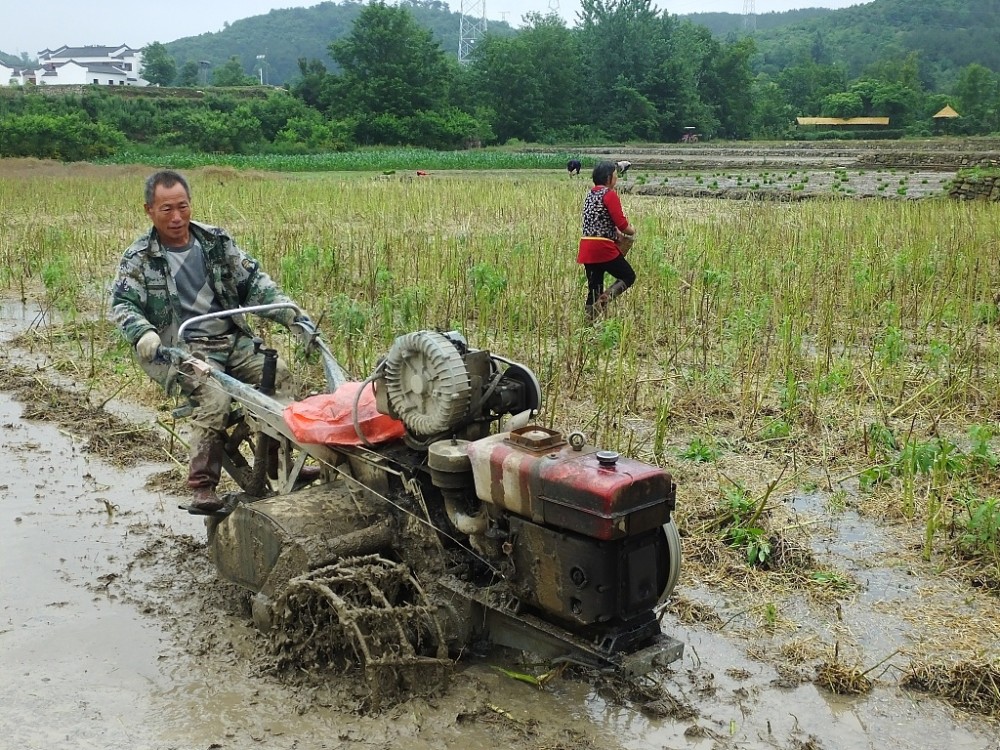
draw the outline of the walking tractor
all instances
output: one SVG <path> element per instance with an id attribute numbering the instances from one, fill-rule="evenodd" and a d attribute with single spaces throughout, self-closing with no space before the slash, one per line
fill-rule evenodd
<path id="1" fill-rule="evenodd" d="M 680 540 L 672 518 L 676 486 L 666 471 L 588 444 L 583 432 L 565 434 L 533 423 L 542 402 L 539 383 L 529 368 L 487 351 L 472 348 L 458 332 L 413 331 L 397 338 L 369 378 L 351 381 L 310 323 L 311 345 L 322 357 L 327 392 L 288 404 L 273 396 L 274 351 L 265 349 L 265 382 L 254 388 L 211 368 L 189 351 L 162 349 L 179 369 L 227 391 L 235 405 L 224 467 L 244 492 L 228 494 L 224 511 L 207 518 L 209 548 L 220 577 L 249 589 L 254 623 L 271 634 L 281 659 L 306 667 L 321 662 L 416 684 L 414 669 L 443 667 L 472 647 L 495 644 L 522 650 L 548 660 L 642 676 L 681 657 L 683 645 L 661 631 L 657 609 L 674 589 L 680 570 Z M 305 484 L 299 475 L 306 460 L 322 468 L 319 480 Z M 208 318 L 291 306 L 285 303 L 198 317 L 184 325 Z"/>

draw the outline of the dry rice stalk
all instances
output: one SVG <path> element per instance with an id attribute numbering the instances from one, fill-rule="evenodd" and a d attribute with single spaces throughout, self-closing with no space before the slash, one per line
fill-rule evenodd
<path id="1" fill-rule="evenodd" d="M 668 612 L 676 617 L 678 621 L 684 624 L 700 623 L 709 626 L 717 626 L 722 622 L 719 616 L 710 606 L 694 601 L 682 595 L 678 595 L 673 597 L 667 606 L 662 610 L 661 615 Z"/>
<path id="2" fill-rule="evenodd" d="M 849 667 L 839 662 L 824 662 L 817 667 L 814 683 L 834 693 L 844 695 L 852 695 L 869 693 L 872 688 L 872 683 L 865 673 L 856 668 Z"/>
<path id="3" fill-rule="evenodd" d="M 950 665 L 940 664 L 911 664 L 910 671 L 901 681 L 901 686 L 935 695 L 947 700 L 957 707 L 980 714 L 992 717 L 1000 717 L 1000 664 L 995 663 L 966 661 Z"/>
<path id="4" fill-rule="evenodd" d="M 864 694 L 871 691 L 874 683 L 866 676 L 881 666 L 898 654 L 897 649 L 871 667 L 863 671 L 859 669 L 845 666 L 836 660 L 832 662 L 824 662 L 817 667 L 815 683 L 835 693 L 845 695 Z"/>
<path id="5" fill-rule="evenodd" d="M 804 638 L 794 638 L 780 645 L 779 652 L 782 662 L 795 665 L 803 665 L 819 657 L 824 646 L 818 640 L 815 635 Z"/>

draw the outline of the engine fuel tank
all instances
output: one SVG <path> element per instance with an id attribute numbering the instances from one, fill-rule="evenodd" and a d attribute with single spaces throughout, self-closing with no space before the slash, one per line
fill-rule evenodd
<path id="1" fill-rule="evenodd" d="M 585 446 L 573 447 L 557 432 L 538 426 L 529 426 L 518 430 L 497 434 L 468 443 L 476 494 L 479 499 L 536 522 L 572 531 L 600 540 L 621 539 L 657 528 L 668 522 L 675 503 L 675 486 L 670 474 L 656 467 Z"/>

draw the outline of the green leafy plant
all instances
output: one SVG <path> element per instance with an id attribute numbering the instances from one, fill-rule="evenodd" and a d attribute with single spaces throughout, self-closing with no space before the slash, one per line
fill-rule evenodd
<path id="1" fill-rule="evenodd" d="M 988 559 L 1000 569 L 1000 500 L 991 497 L 984 500 L 970 499 L 966 501 L 966 517 L 961 524 L 961 531 L 957 540 L 958 549 L 967 557 Z"/>
<path id="2" fill-rule="evenodd" d="M 882 334 L 877 340 L 876 349 L 876 354 L 880 362 L 884 365 L 890 366 L 899 363 L 902 359 L 906 352 L 906 343 L 901 330 L 894 326 L 888 326 Z"/>
<path id="3" fill-rule="evenodd" d="M 765 622 L 768 627 L 772 628 L 777 624 L 778 618 L 778 607 L 772 602 L 767 602 L 764 606 L 763 613 Z"/>
<path id="4" fill-rule="evenodd" d="M 713 462 L 718 459 L 720 454 L 718 449 L 709 441 L 705 441 L 700 438 L 696 438 L 689 443 L 687 448 L 680 452 L 680 457 L 697 462 Z"/>
<path id="5" fill-rule="evenodd" d="M 773 419 L 766 423 L 761 432 L 761 438 L 767 441 L 784 439 L 789 437 L 791 433 L 791 428 L 785 420 L 779 419 Z"/>
<path id="6" fill-rule="evenodd" d="M 991 441 L 995 434 L 995 430 L 989 425 L 975 424 L 970 427 L 968 432 L 971 444 L 970 453 L 970 465 L 992 469 L 997 467 L 998 458 L 991 448 Z"/>
<path id="7" fill-rule="evenodd" d="M 508 283 L 506 275 L 496 267 L 488 263 L 480 263 L 472 267 L 470 274 L 472 285 L 477 299 L 494 304 L 507 289 Z"/>
<path id="8" fill-rule="evenodd" d="M 850 579 L 841 572 L 830 570 L 818 570 L 810 573 L 808 577 L 809 581 L 825 588 L 843 592 L 851 590 L 853 585 Z"/>

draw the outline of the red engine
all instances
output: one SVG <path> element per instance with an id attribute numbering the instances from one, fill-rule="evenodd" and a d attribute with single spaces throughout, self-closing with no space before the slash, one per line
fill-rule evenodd
<path id="1" fill-rule="evenodd" d="M 651 610 L 676 580 L 679 551 L 670 547 L 677 542 L 668 528 L 675 498 L 675 486 L 669 474 L 657 468 L 585 445 L 582 434 L 574 433 L 569 442 L 559 433 L 535 425 L 457 445 L 468 457 L 476 497 L 481 503 L 478 547 L 505 566 L 507 578 L 522 603 L 559 618 L 579 631 L 598 627 L 602 638 L 623 640 L 619 648 L 644 639 L 659 629 Z M 431 449 L 431 466 L 440 465 Z"/>
<path id="2" fill-rule="evenodd" d="M 399 337 L 379 368 L 376 389 L 378 410 L 406 424 L 405 444 L 426 456 L 426 466 L 452 527 L 489 563 L 489 573 L 479 590 L 504 601 L 505 610 L 533 610 L 600 644 L 603 653 L 630 650 L 660 634 L 653 607 L 674 588 L 680 568 L 680 541 L 671 519 L 676 491 L 670 475 L 658 468 L 589 446 L 580 432 L 566 437 L 540 426 L 523 426 L 537 413 L 542 399 L 538 382 L 529 369 L 483 350 L 470 349 L 461 334 L 423 331 Z M 503 416 L 509 415 L 508 426 L 491 435 Z"/>

